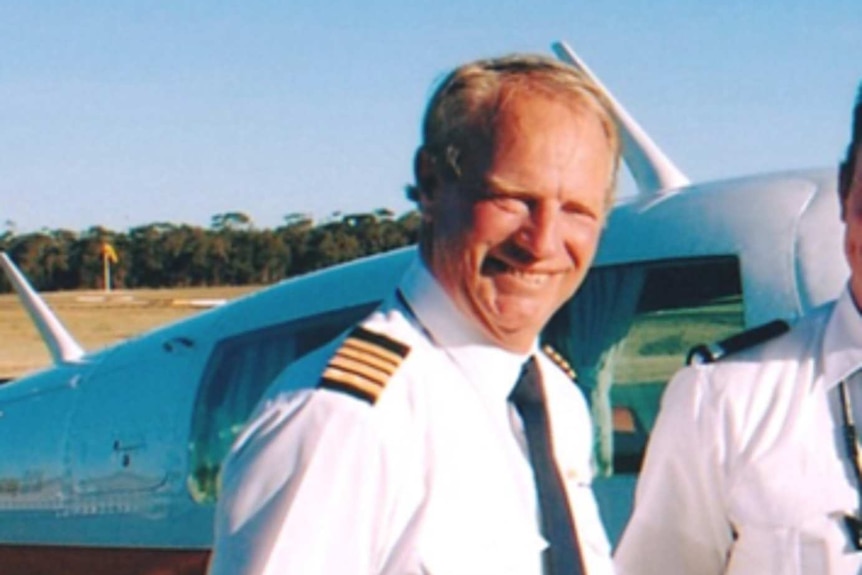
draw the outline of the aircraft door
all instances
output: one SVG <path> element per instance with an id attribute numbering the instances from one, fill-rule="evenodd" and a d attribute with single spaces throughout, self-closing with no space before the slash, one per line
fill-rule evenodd
<path id="1" fill-rule="evenodd" d="M 195 384 L 198 378 L 194 369 L 202 355 L 197 344 L 186 338 L 163 339 L 149 338 L 139 341 L 132 353 L 126 353 L 130 361 L 111 361 L 80 384 L 79 405 L 72 417 L 71 432 L 75 436 L 69 443 L 68 459 L 71 469 L 71 496 L 75 510 L 84 513 L 138 513 L 157 514 L 165 508 L 172 496 L 181 491 L 186 447 L 184 438 Z"/>

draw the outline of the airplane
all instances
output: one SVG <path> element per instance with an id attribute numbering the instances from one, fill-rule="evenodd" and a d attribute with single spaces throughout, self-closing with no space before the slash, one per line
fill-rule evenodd
<path id="1" fill-rule="evenodd" d="M 388 296 L 412 257 L 413 248 L 405 248 L 294 278 L 92 354 L 84 351 L 5 254 L 0 254 L 0 263 L 51 350 L 53 366 L 0 385 L 0 571 L 21 574 L 196 574 L 205 572 L 210 546 L 220 463 L 266 387 L 285 366 L 344 331 Z M 639 190 L 635 196 L 619 200 L 611 212 L 593 267 L 581 289 L 553 318 L 541 338 L 565 357 L 578 373 L 578 384 L 590 400 L 596 424 L 596 495 L 611 539 L 616 541 L 629 514 L 636 475 L 664 386 L 694 345 L 719 341 L 777 318 L 790 322 L 838 295 L 850 275 L 843 256 L 835 169 L 801 170 L 692 184 L 611 95 L 624 141 L 624 158 Z M 566 44 L 553 45 L 557 56 L 593 75 Z"/>

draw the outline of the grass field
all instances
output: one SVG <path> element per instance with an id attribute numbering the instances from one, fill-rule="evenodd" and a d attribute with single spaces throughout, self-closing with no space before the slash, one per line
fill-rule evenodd
<path id="1" fill-rule="evenodd" d="M 199 312 L 202 308 L 193 306 L 194 300 L 231 299 L 257 289 L 253 286 L 232 287 L 172 289 L 125 290 L 108 293 L 97 291 L 58 292 L 42 294 L 47 303 L 57 314 L 78 342 L 88 351 L 96 350 L 164 324 Z M 38 332 L 15 294 L 0 294 L 0 378 L 16 377 L 51 364 L 50 356 Z"/>

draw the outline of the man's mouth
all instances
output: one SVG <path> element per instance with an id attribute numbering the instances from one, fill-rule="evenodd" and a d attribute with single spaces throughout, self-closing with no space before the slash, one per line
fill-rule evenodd
<path id="1" fill-rule="evenodd" d="M 484 275 L 491 276 L 507 276 L 515 280 L 524 285 L 539 287 L 548 282 L 555 272 L 541 271 L 530 271 L 512 266 L 499 259 L 492 257 L 488 257 L 483 264 L 482 269 Z"/>

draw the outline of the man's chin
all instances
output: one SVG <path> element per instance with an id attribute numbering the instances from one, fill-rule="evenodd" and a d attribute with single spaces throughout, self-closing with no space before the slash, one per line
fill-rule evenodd
<path id="1" fill-rule="evenodd" d="M 469 313 L 487 335 L 506 349 L 517 351 L 528 350 L 539 334 L 543 326 L 550 316 L 547 306 L 537 305 L 525 305 L 537 303 L 533 302 L 516 301 L 522 298 L 512 298 L 500 297 L 498 293 L 496 298 L 475 298 L 470 300 Z"/>
<path id="2" fill-rule="evenodd" d="M 544 323 L 537 321 L 537 316 L 545 320 L 544 316 L 532 315 L 526 318 L 520 317 L 516 319 L 510 318 L 497 318 L 493 325 L 492 334 L 497 341 L 504 347 L 510 350 L 519 352 L 528 351 L 538 336 Z"/>

